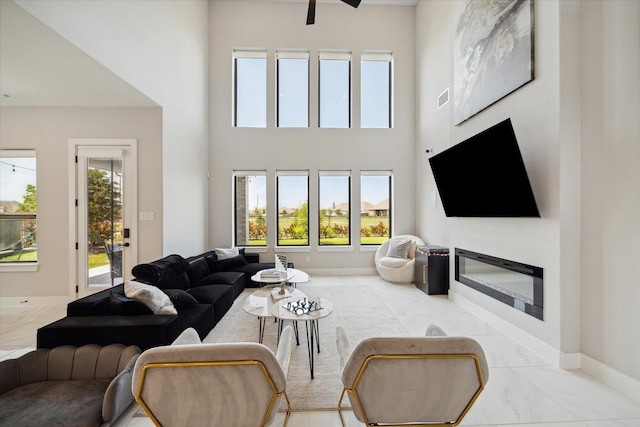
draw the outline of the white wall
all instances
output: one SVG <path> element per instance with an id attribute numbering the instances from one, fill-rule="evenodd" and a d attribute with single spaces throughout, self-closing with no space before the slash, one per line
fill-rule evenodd
<path id="1" fill-rule="evenodd" d="M 553 349 L 546 355 L 556 357 L 557 364 L 579 364 L 579 354 L 585 354 L 635 379 L 640 379 L 638 368 L 631 360 L 638 360 L 640 348 L 637 334 L 629 334 L 629 327 L 640 323 L 632 301 L 638 302 L 638 287 L 631 284 L 635 273 L 632 259 L 638 260 L 638 169 L 638 81 L 634 74 L 638 66 L 638 2 L 595 2 L 555 1 L 535 2 L 535 80 L 457 127 L 453 125 L 452 103 L 439 112 L 436 108 L 436 97 L 448 86 L 453 91 L 453 26 L 464 2 L 430 1 L 418 3 L 416 33 L 418 77 L 418 144 L 415 155 L 424 155 L 425 148 L 434 148 L 437 153 L 506 118 L 511 117 L 542 216 L 538 219 L 480 219 L 446 218 L 440 204 L 436 210 L 431 210 L 431 198 L 435 188 L 432 175 L 426 172 L 418 183 L 418 209 L 425 214 L 417 218 L 418 233 L 450 248 L 462 248 L 539 266 L 544 269 L 544 321 L 539 321 L 454 281 L 452 273 L 451 296 L 493 318 L 540 349 Z"/>
<path id="2" fill-rule="evenodd" d="M 582 185 L 583 214 L 582 221 L 582 352 L 590 357 L 640 381 L 640 335 L 637 330 L 640 325 L 640 288 L 637 277 L 640 254 L 640 85 L 638 77 L 640 66 L 640 3 L 631 1 L 603 1 L 599 2 L 583 2 L 583 32 L 584 42 L 582 52 L 583 83 L 582 160 L 583 164 Z"/>
<path id="3" fill-rule="evenodd" d="M 393 170 L 395 183 L 394 234 L 413 233 L 415 220 L 415 164 L 413 156 L 415 140 L 415 116 L 414 7 L 360 6 L 357 10 L 343 4 L 317 4 L 316 25 L 305 26 L 307 5 L 303 3 L 277 3 L 217 1 L 211 3 L 210 126 L 211 143 L 210 160 L 212 174 L 210 196 L 210 240 L 212 247 L 229 246 L 233 243 L 232 225 L 232 170 L 267 170 L 268 176 L 273 179 L 276 169 L 310 170 L 310 212 L 317 212 L 317 170 L 352 170 L 352 207 L 359 207 L 359 170 Z M 267 49 L 268 55 L 268 127 L 262 129 L 232 128 L 232 49 L 250 47 Z M 310 70 L 311 127 L 302 129 L 275 129 L 275 50 L 284 48 L 308 49 L 311 55 Z M 344 49 L 353 52 L 352 81 L 353 127 L 349 129 L 319 129 L 317 123 L 317 52 L 322 49 Z M 362 50 L 393 51 L 395 67 L 394 87 L 395 125 L 393 129 L 361 129 L 359 125 L 360 100 L 359 55 Z M 352 236 L 353 251 L 346 256 L 344 252 L 317 252 L 317 217 L 310 215 L 310 253 L 287 253 L 297 267 L 311 269 L 332 266 L 332 271 L 374 268 L 373 253 L 360 250 L 357 231 Z M 275 183 L 271 178 L 268 182 L 268 195 L 271 205 L 271 230 L 275 229 Z M 274 232 L 271 233 L 269 254 L 261 254 L 262 259 L 273 259 Z M 360 230 L 358 215 L 353 218 L 352 230 Z"/>
<path id="4" fill-rule="evenodd" d="M 0 297 L 45 297 L 49 296 L 74 297 L 68 293 L 76 279 L 69 270 L 71 249 L 76 243 L 70 240 L 69 217 L 73 214 L 69 209 L 72 204 L 69 199 L 69 175 L 75 172 L 69 168 L 69 138 L 132 138 L 137 140 L 139 162 L 138 167 L 138 211 L 162 211 L 162 172 L 161 168 L 162 114 L 160 108 L 61 108 L 1 107 L 0 112 L 0 149 L 36 149 L 38 200 L 38 260 L 39 268 L 37 272 L 1 273 Z M 138 224 L 138 259 L 156 259 L 161 256 L 162 227 L 160 221 Z"/>
<path id="5" fill-rule="evenodd" d="M 163 114 L 162 164 L 163 178 L 163 209 L 155 215 L 163 218 L 163 253 L 191 254 L 201 252 L 207 247 L 207 190 L 208 119 L 207 114 L 208 0 L 158 1 L 128 1 L 122 0 L 98 1 L 53 0 L 44 2 L 35 0 L 17 0 L 16 3 L 147 96 L 162 106 Z M 149 161 L 141 156 L 140 162 Z"/>
<path id="6" fill-rule="evenodd" d="M 559 160 L 561 145 L 559 139 L 558 8 L 555 2 L 536 2 L 535 17 L 537 27 L 545 30 L 535 32 L 535 80 L 458 126 L 453 126 L 453 102 L 437 111 L 437 96 L 448 86 L 453 101 L 453 49 L 454 26 L 464 2 L 431 2 L 419 2 L 417 9 L 417 42 L 418 78 L 420 82 L 419 117 L 420 138 L 417 153 L 423 160 L 425 172 L 419 182 L 418 197 L 425 214 L 418 219 L 418 226 L 421 236 L 439 236 L 436 243 L 455 248 L 461 248 L 538 266 L 544 268 L 544 322 L 520 312 L 454 281 L 452 273 L 451 292 L 484 308 L 557 349 L 569 352 L 578 351 L 578 347 L 565 348 L 561 338 L 561 320 L 563 305 L 560 292 L 561 248 L 559 240 L 560 228 L 560 195 Z M 511 118 L 542 218 L 446 218 L 439 199 L 436 211 L 430 208 L 430 195 L 436 189 L 424 149 L 433 148 L 437 153 L 507 118 Z M 453 274 L 453 256 L 451 266 Z"/>

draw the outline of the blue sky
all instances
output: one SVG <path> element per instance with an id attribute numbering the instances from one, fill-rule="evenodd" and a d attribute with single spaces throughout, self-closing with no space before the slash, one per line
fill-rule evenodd
<path id="1" fill-rule="evenodd" d="M 0 200 L 5 201 L 17 201 L 22 203 L 26 188 L 28 184 L 36 185 L 36 158 L 7 158 L 5 157 L 1 159 L 0 168 Z"/>

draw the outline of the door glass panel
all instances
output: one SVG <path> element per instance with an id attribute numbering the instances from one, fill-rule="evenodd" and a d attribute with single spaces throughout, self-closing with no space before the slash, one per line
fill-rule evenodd
<path id="1" fill-rule="evenodd" d="M 87 269 L 88 275 L 87 282 L 89 286 L 101 286 L 118 284 L 122 282 L 123 260 L 123 245 L 124 241 L 122 191 L 123 187 L 122 158 L 89 158 L 87 162 L 87 192 L 86 196 L 87 204 Z"/>

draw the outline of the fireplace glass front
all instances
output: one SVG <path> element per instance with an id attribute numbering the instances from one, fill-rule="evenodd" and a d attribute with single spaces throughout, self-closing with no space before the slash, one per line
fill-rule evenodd
<path id="1" fill-rule="evenodd" d="M 462 249 L 456 248 L 455 253 L 455 280 L 539 319 L 543 320 L 543 272 L 542 268 L 503 259 Z"/>

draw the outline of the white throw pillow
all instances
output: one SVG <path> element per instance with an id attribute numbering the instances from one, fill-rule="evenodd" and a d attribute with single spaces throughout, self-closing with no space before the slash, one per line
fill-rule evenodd
<path id="1" fill-rule="evenodd" d="M 239 250 L 236 246 L 232 248 L 215 248 L 214 250 L 218 259 L 219 260 L 220 260 L 233 257 L 239 255 Z"/>
<path id="2" fill-rule="evenodd" d="M 414 259 L 417 250 L 418 244 L 417 242 L 412 240 L 411 248 L 410 249 L 408 254 L 408 258 L 410 259 Z"/>
<path id="3" fill-rule="evenodd" d="M 177 314 L 177 311 L 170 299 L 162 290 L 154 286 L 130 280 L 125 282 L 124 288 L 125 294 L 128 298 L 136 299 L 146 305 L 156 314 Z"/>
<path id="4" fill-rule="evenodd" d="M 396 238 L 390 240 L 389 247 L 388 251 L 386 255 L 388 257 L 407 259 L 409 252 L 411 248 L 412 242 L 410 239 L 394 239 Z"/>

